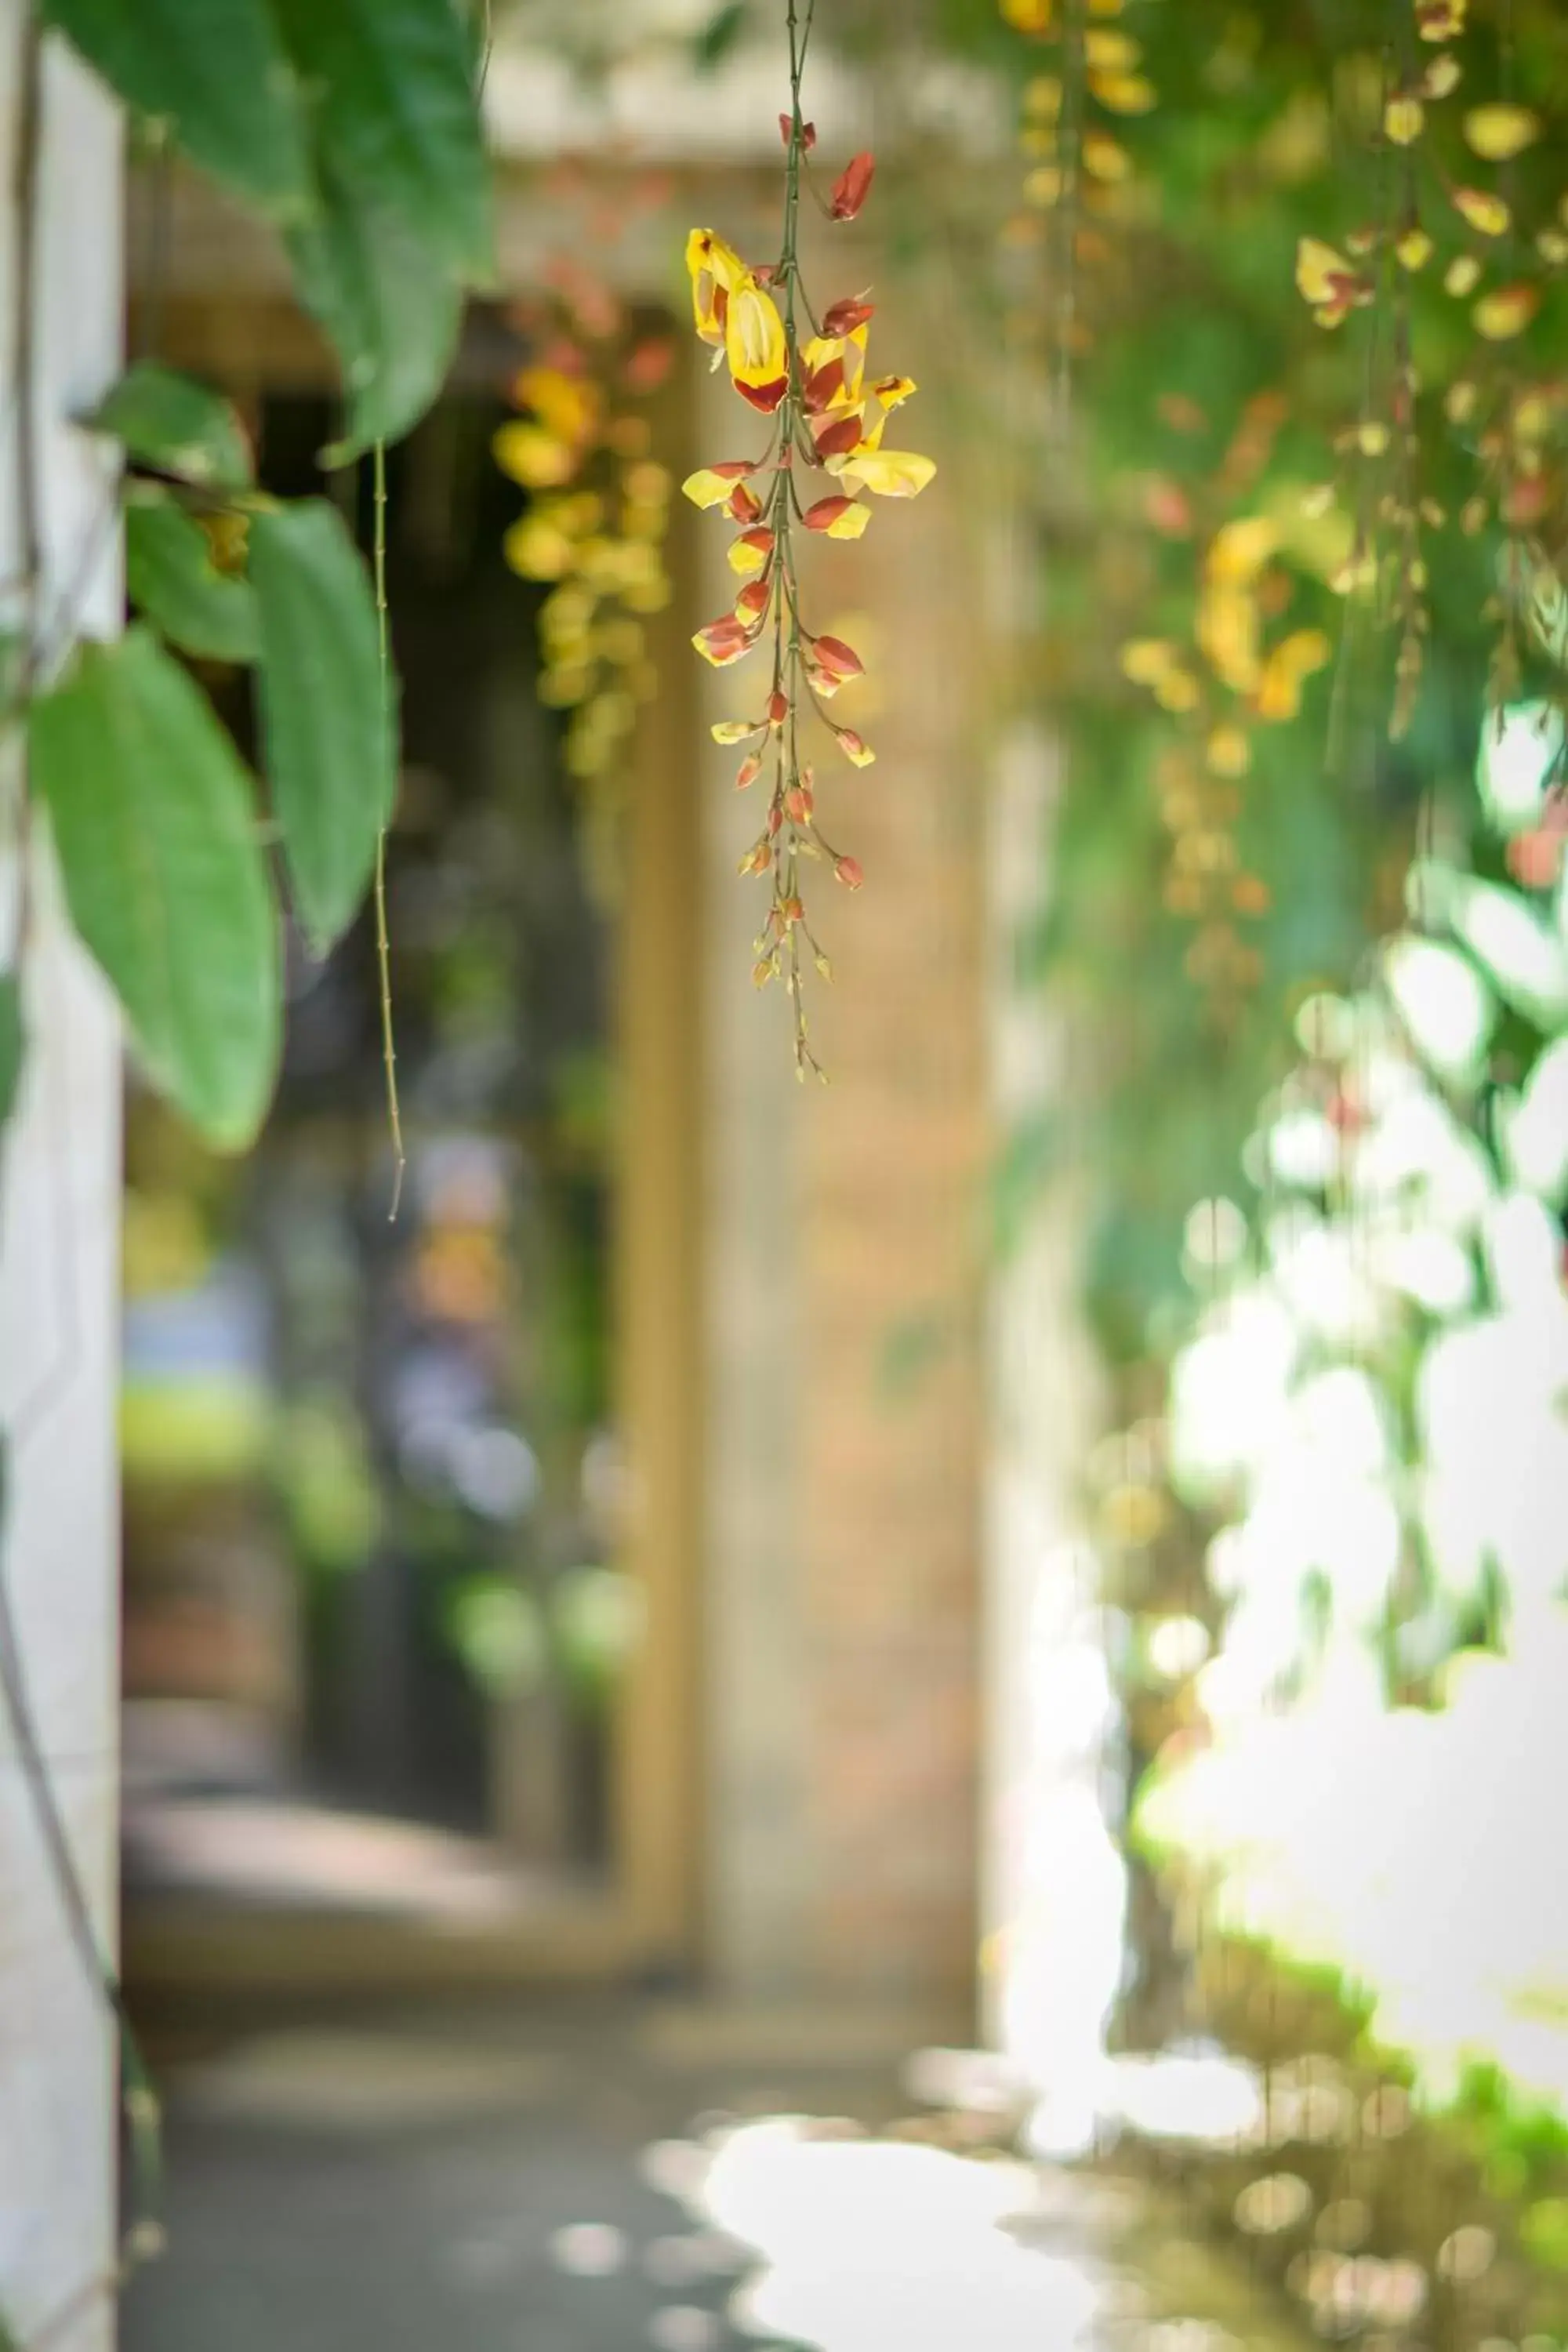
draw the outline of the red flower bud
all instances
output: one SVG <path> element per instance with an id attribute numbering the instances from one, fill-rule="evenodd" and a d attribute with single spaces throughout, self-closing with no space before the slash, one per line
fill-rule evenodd
<path id="1" fill-rule="evenodd" d="M 860 412 L 857 410 L 835 416 L 821 424 L 814 419 L 811 426 L 814 444 L 819 459 L 846 455 L 856 447 L 862 437 L 863 421 Z"/>
<path id="2" fill-rule="evenodd" d="M 770 527 L 759 526 L 743 531 L 739 535 L 738 543 L 758 551 L 766 556 L 771 556 L 774 542 L 774 533 Z"/>
<path id="3" fill-rule="evenodd" d="M 767 834 L 770 838 L 776 835 L 782 827 L 783 818 L 782 811 L 778 803 L 770 806 L 766 821 Z"/>
<path id="4" fill-rule="evenodd" d="M 1510 483 L 1502 501 L 1503 520 L 1516 528 L 1524 527 L 1540 521 L 1551 502 L 1550 488 L 1543 477 L 1520 477 Z"/>
<path id="5" fill-rule="evenodd" d="M 868 152 L 862 152 L 853 157 L 835 184 L 830 203 L 831 217 L 842 221 L 853 219 L 859 212 L 868 193 L 875 168 L 874 155 Z"/>
<path id="6" fill-rule="evenodd" d="M 1510 874 L 1523 888 L 1546 889 L 1556 881 L 1563 864 L 1563 840 L 1561 835 L 1541 828 L 1516 835 L 1508 845 L 1505 855 Z"/>
<path id="7" fill-rule="evenodd" d="M 816 660 L 826 669 L 841 678 L 863 674 L 863 665 L 858 654 L 845 642 L 823 634 L 813 640 Z"/>
<path id="8" fill-rule="evenodd" d="M 858 298 L 842 298 L 828 308 L 822 320 L 822 334 L 826 339 L 843 338 L 874 316 L 874 307 Z"/>
<path id="9" fill-rule="evenodd" d="M 826 531 L 834 521 L 855 504 L 855 500 L 842 494 L 835 494 L 820 499 L 805 510 L 803 520 L 806 528 L 818 531 Z"/>
<path id="10" fill-rule="evenodd" d="M 841 389 L 844 383 L 844 368 L 842 359 L 836 358 L 806 375 L 803 389 L 803 403 L 807 414 L 816 414 L 826 408 Z"/>
<path id="11" fill-rule="evenodd" d="M 770 697 L 766 711 L 767 721 L 772 728 L 781 727 L 788 714 L 790 706 L 788 698 L 781 688 L 775 688 Z"/>
<path id="12" fill-rule="evenodd" d="M 772 598 L 773 590 L 771 582 L 765 577 L 748 582 L 736 599 L 735 613 L 748 622 L 759 621 L 767 609 Z"/>
<path id="13" fill-rule="evenodd" d="M 772 415 L 783 402 L 788 387 L 788 378 L 785 374 L 761 385 L 749 384 L 738 379 L 733 380 L 735 391 L 763 415 Z"/>
<path id="14" fill-rule="evenodd" d="M 752 642 L 751 633 L 733 614 L 728 614 L 706 625 L 695 634 L 694 641 L 709 660 L 717 666 L 725 666 L 738 658 L 747 651 Z"/>
<path id="15" fill-rule="evenodd" d="M 793 120 L 790 114 L 781 112 L 778 117 L 782 143 L 787 151 L 790 144 L 793 128 Z M 805 151 L 809 152 L 816 144 L 816 133 L 814 122 L 805 121 L 801 125 L 802 144 Z"/>
<path id="16" fill-rule="evenodd" d="M 753 523 L 763 511 L 762 503 L 745 483 L 740 482 L 726 503 L 726 510 L 732 519 L 742 523 Z"/>
<path id="17" fill-rule="evenodd" d="M 792 896 L 782 901 L 779 910 L 782 921 L 786 925 L 792 925 L 804 919 L 805 912 L 804 904 L 797 896 Z"/>
<path id="18" fill-rule="evenodd" d="M 647 394 L 658 388 L 669 374 L 675 354 L 675 344 L 669 340 L 650 339 L 640 343 L 628 355 L 624 371 L 625 380 L 629 390 L 637 394 Z"/>
<path id="19" fill-rule="evenodd" d="M 740 861 L 738 871 L 742 876 L 757 875 L 766 871 L 772 861 L 772 850 L 766 835 L 758 838 Z"/>
<path id="20" fill-rule="evenodd" d="M 763 763 L 761 755 L 753 752 L 745 758 L 738 770 L 735 780 L 735 788 L 740 791 L 748 788 L 761 773 Z"/>
<path id="21" fill-rule="evenodd" d="M 785 811 L 792 822 L 798 825 L 810 824 L 814 807 L 814 796 L 805 787 L 798 785 L 789 788 L 784 796 Z"/>
<path id="22" fill-rule="evenodd" d="M 857 859 L 849 856 L 840 856 L 835 861 L 834 869 L 836 877 L 848 888 L 854 890 L 861 888 L 864 879 L 863 870 Z"/>

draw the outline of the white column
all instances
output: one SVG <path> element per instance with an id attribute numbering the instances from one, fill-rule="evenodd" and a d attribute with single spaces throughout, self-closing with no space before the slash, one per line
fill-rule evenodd
<path id="1" fill-rule="evenodd" d="M 1121 1974 L 1126 1872 L 1105 1825 L 1103 1748 L 1115 1713 L 1096 1591 L 1097 1569 L 1080 1517 L 1086 1454 L 1095 1435 L 1099 1405 L 1094 1354 L 1077 1307 L 1087 1204 L 1076 1197 L 1070 1154 L 1024 1212 L 1012 1248 L 993 1276 L 988 1323 L 988 1420 L 983 1701 L 982 2008 L 986 2036 L 1037 2093 L 1033 2136 L 1041 2154 L 1075 2154 L 1089 2146 L 1105 2084 L 1105 2035 Z M 1073 1093 L 1065 1026 L 1037 983 L 1018 982 L 1018 944 L 1048 900 L 1056 777 L 1053 748 L 1033 730 L 1020 728 L 1005 748 L 989 811 L 990 1055 L 994 1108 L 1002 1136 L 1041 1115 L 1070 1126 Z"/>
<path id="2" fill-rule="evenodd" d="M 116 1917 L 119 1515 L 115 1448 L 120 1130 L 119 1035 L 108 992 L 64 929 L 46 856 L 35 853 L 26 997 L 27 1055 L 22 1099 L 0 1164 L 0 1416 L 11 1463 L 0 1553 L 34 1717 L 100 1949 L 113 1950 Z M 47 2330 L 50 2352 L 99 2352 L 113 2340 L 113 2309 L 103 2285 L 115 2257 L 115 2042 L 100 1996 L 83 1969 L 40 1832 L 8 1714 L 0 1708 L 0 2321 L 24 2347 Z M 111 458 L 69 423 L 119 372 L 121 341 L 121 138 L 117 110 L 54 38 L 42 58 L 31 353 L 42 563 L 37 602 L 49 625 L 68 609 L 96 635 L 114 633 L 121 613 Z M 26 0 L 0 0 L 0 329 L 6 351 L 0 413 L 0 568 L 9 620 L 18 617 L 21 542 L 17 396 L 20 215 L 16 194 Z M 13 954 L 17 878 L 14 841 L 0 848 L 0 962 Z"/>

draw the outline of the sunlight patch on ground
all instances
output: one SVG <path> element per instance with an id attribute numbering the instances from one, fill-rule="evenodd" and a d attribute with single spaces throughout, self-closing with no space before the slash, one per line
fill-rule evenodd
<path id="1" fill-rule="evenodd" d="M 1092 2340 L 1102 2301 L 1102 2284 L 1086 2263 L 1027 2243 L 1027 2223 L 1037 2209 L 1037 2177 L 1027 2166 L 962 2156 L 916 2143 L 858 2137 L 851 2126 L 778 2116 L 717 2132 L 678 2166 L 661 2150 L 660 2174 L 673 2181 L 694 2220 L 750 2251 L 753 2264 L 731 2301 L 730 2317 L 744 2332 L 836 2352 L 947 2352 L 955 2342 L 983 2343 L 986 2352 L 1064 2352 Z"/>

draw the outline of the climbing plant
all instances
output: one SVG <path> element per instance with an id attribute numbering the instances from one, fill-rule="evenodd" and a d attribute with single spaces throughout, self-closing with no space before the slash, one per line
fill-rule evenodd
<path id="1" fill-rule="evenodd" d="M 134 366 L 81 425 L 121 444 L 128 593 L 137 617 L 121 638 L 93 643 L 71 614 L 33 610 L 13 667 L 12 716 L 27 733 L 21 824 L 46 812 L 72 922 L 119 996 L 132 1045 L 150 1078 L 220 1148 L 242 1147 L 255 1135 L 273 1090 L 280 1033 L 279 895 L 265 827 L 279 843 L 288 900 L 310 947 L 322 953 L 353 919 L 372 886 L 395 792 L 396 723 L 381 589 L 329 500 L 278 501 L 260 490 L 240 417 L 216 393 L 148 360 Z M 32 76 L 41 37 L 63 36 L 121 99 L 154 151 L 178 153 L 279 228 L 301 300 L 324 328 L 343 369 L 343 427 L 325 461 L 344 466 L 372 452 L 379 484 L 382 446 L 405 432 L 436 396 L 453 351 L 466 291 L 488 281 L 491 263 L 488 173 L 476 90 L 483 28 L 447 0 L 395 0 L 326 11 L 286 0 L 163 0 L 153 20 L 132 0 L 46 0 L 29 36 Z M 251 775 L 179 656 L 253 667 L 256 676 L 264 777 Z M 24 528 L 37 510 L 37 453 L 23 433 Z M 20 1049 L 17 974 L 6 979 L 14 1059 Z M 29 578 L 39 569 L 36 544 L 23 551 Z"/>
<path id="2" fill-rule="evenodd" d="M 324 954 L 374 890 L 383 961 L 386 1065 L 394 1141 L 398 1144 L 380 864 L 397 776 L 397 723 L 384 596 L 384 443 L 405 433 L 437 395 L 453 352 L 468 289 L 489 282 L 490 194 L 478 99 L 489 23 L 446 0 L 370 0 L 326 8 L 289 0 L 40 0 L 25 25 L 16 122 L 16 503 L 26 604 L 6 652 L 1 724 L 25 740 L 5 815 L 20 901 L 13 963 L 0 977 L 0 1130 L 14 1113 L 23 1082 L 36 832 L 47 834 L 71 924 L 118 997 L 132 1047 L 148 1077 L 215 1146 L 236 1150 L 255 1136 L 274 1089 L 281 1027 L 281 915 L 286 902 L 310 949 Z M 123 458 L 97 544 L 121 520 L 132 625 L 100 640 L 69 604 L 43 593 L 41 425 L 32 391 L 43 44 L 67 41 L 121 102 L 153 158 L 182 157 L 275 226 L 285 240 L 300 300 L 325 330 L 343 369 L 343 424 L 327 465 L 372 460 L 377 551 L 367 568 L 330 500 L 279 501 L 262 492 L 238 413 L 212 389 L 143 358 L 77 425 L 116 444 Z M 126 2232 L 106 2275 L 84 2280 L 41 2329 L 48 2341 L 156 2248 L 157 2106 L 75 1867 L 32 1706 L 18 1634 L 0 1561 L 0 1694 L 78 1956 L 115 2021 L 131 2173 Z M 184 657 L 254 670 L 263 774 L 253 777 Z"/>

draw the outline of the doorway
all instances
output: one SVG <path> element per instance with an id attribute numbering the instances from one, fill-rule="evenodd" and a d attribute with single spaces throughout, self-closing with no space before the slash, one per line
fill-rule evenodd
<path id="1" fill-rule="evenodd" d="M 622 824 L 624 887 L 610 895 L 586 870 L 578 792 L 564 772 L 558 719 L 535 696 L 536 589 L 507 571 L 500 545 L 518 498 L 490 461 L 506 339 L 492 316 L 477 320 L 451 388 L 406 444 L 388 453 L 387 582 L 402 702 L 404 772 L 386 860 L 391 990 L 407 1167 L 397 1188 L 386 1118 L 376 937 L 368 913 L 323 963 L 287 941 L 288 1034 L 277 1101 L 254 1154 L 237 1163 L 204 1152 L 132 1079 L 128 1105 L 124 1417 L 127 1960 L 144 1979 L 358 1980 L 360 1975 L 683 1965 L 694 1931 L 692 1705 L 697 1421 L 693 1196 L 690 880 L 645 888 L 647 861 L 671 867 L 668 821 L 684 773 L 679 707 L 652 715 Z M 317 459 L 336 422 L 326 392 L 298 365 L 236 386 L 255 432 L 263 486 L 281 495 L 333 494 L 367 549 L 374 525 L 368 469 L 324 481 Z M 205 679 L 244 747 L 249 744 L 248 680 L 234 671 Z M 222 325 L 205 304 L 196 341 L 222 352 Z"/>

